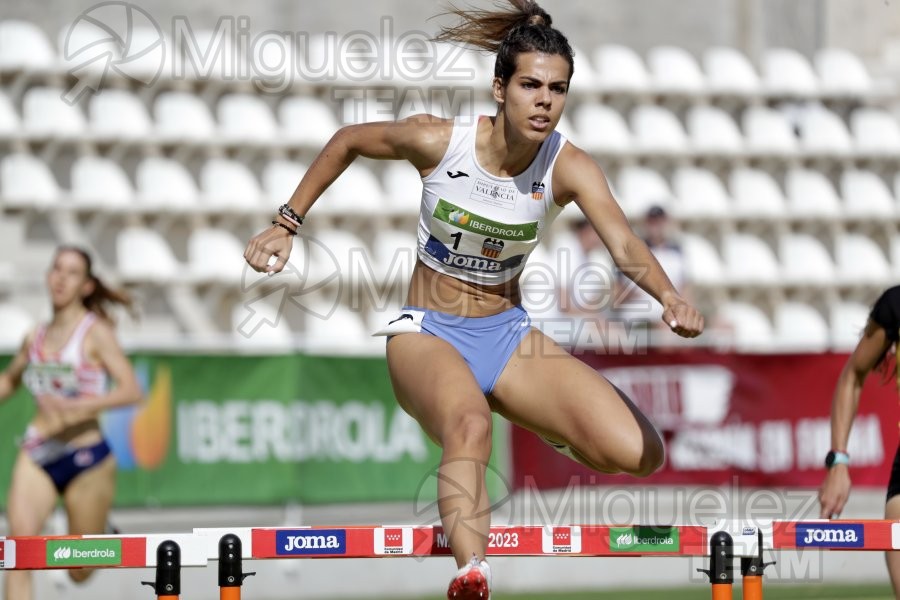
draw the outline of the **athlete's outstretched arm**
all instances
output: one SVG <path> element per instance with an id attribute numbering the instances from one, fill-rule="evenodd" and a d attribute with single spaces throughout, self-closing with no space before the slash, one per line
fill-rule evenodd
<path id="1" fill-rule="evenodd" d="M 553 177 L 553 189 L 562 202 L 575 201 L 594 228 L 609 251 L 617 267 L 640 287 L 658 301 L 664 308 L 663 319 L 676 333 L 684 337 L 695 337 L 703 332 L 704 322 L 702 315 L 680 295 L 644 241 L 634 233 L 623 212 L 611 192 L 606 178 L 601 168 L 587 153 L 567 143 L 558 157 Z"/>
<path id="2" fill-rule="evenodd" d="M 305 216 L 314 203 L 358 156 L 376 159 L 407 160 L 424 174 L 438 164 L 447 148 L 452 130 L 452 120 L 439 119 L 430 115 L 414 115 L 400 121 L 362 124 L 343 127 L 333 136 L 313 162 L 293 193 L 288 204 L 297 215 Z M 292 245 L 292 235 L 284 229 L 273 225 L 249 241 L 244 257 L 256 271 L 280 272 L 288 260 Z M 278 258 L 275 264 L 267 266 L 270 258 L 274 255 Z M 284 224 L 290 227 L 290 223 L 284 219 Z"/>
<path id="3" fill-rule="evenodd" d="M 0 401 L 5 400 L 14 393 L 20 384 L 22 375 L 28 364 L 28 349 L 30 345 L 30 335 L 27 336 L 19 350 L 5 370 L 0 373 Z"/>

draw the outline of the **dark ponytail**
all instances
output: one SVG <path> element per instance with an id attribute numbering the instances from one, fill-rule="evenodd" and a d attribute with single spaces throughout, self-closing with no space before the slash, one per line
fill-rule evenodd
<path id="1" fill-rule="evenodd" d="M 57 254 L 67 251 L 75 252 L 84 260 L 86 267 L 86 275 L 93 283 L 93 291 L 82 301 L 86 309 L 111 322 L 115 322 L 109 311 L 110 305 L 120 305 L 126 308 L 130 314 L 134 315 L 134 303 L 129 294 L 121 290 L 116 290 L 109 287 L 93 273 L 91 256 L 83 249 L 76 246 L 62 246 L 57 249 Z"/>
<path id="2" fill-rule="evenodd" d="M 438 41 L 459 43 L 497 53 L 494 76 L 506 84 L 516 70 L 518 54 L 532 52 L 563 56 L 569 64 L 569 81 L 574 73 L 574 53 L 566 37 L 558 30 L 552 27 L 552 17 L 533 0 L 507 0 L 513 7 L 508 9 L 506 2 L 497 2 L 497 10 L 464 10 L 453 7 L 448 12 L 460 18 L 463 22 L 451 27 L 443 27 L 440 33 L 434 38 Z"/>

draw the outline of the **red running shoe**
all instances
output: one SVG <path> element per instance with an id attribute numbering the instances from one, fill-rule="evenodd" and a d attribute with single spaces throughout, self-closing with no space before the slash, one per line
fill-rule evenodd
<path id="1" fill-rule="evenodd" d="M 457 575 L 448 588 L 447 600 L 490 600 L 491 572 L 488 564 L 485 560 L 479 561 L 477 557 L 473 557 L 470 563 L 459 570 Z"/>

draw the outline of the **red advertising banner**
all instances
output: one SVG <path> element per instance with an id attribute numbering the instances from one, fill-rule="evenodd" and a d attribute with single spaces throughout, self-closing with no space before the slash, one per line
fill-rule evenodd
<path id="1" fill-rule="evenodd" d="M 848 354 L 749 355 L 693 351 L 642 355 L 578 355 L 626 393 L 662 432 L 666 447 L 666 461 L 661 470 L 646 479 L 596 473 L 554 451 L 533 434 L 514 426 L 512 438 L 513 479 L 515 487 L 534 486 L 540 489 L 565 488 L 574 482 L 595 485 L 695 484 L 702 485 L 724 485 L 733 483 L 736 476 L 741 486 L 788 487 L 819 487 L 824 475 L 824 458 L 830 447 L 830 408 L 835 385 Z M 886 487 L 898 441 L 898 397 L 896 384 L 873 372 L 864 387 L 849 446 L 852 463 L 851 474 L 855 486 Z"/>

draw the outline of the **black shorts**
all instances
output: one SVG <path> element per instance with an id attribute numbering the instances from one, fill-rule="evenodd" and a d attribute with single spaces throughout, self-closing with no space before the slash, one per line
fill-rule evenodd
<path id="1" fill-rule="evenodd" d="M 899 446 L 893 462 L 886 499 L 889 500 L 900 493 L 900 446 Z"/>

